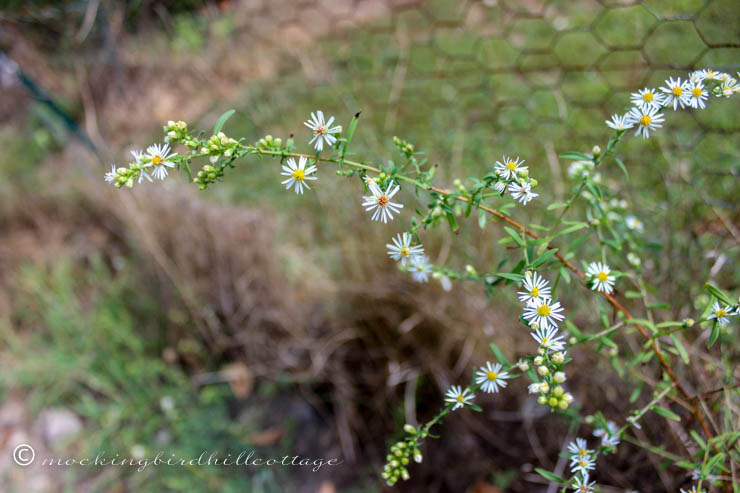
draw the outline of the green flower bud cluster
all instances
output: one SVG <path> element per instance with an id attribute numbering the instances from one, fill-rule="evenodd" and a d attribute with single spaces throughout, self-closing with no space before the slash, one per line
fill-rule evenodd
<path id="1" fill-rule="evenodd" d="M 170 120 L 163 127 L 163 131 L 165 135 L 164 142 L 169 143 L 175 142 L 176 143 L 180 143 L 192 149 L 196 149 L 199 144 L 199 140 L 196 138 L 189 135 L 187 123 L 183 121 L 177 121 L 177 122 Z"/>
<path id="2" fill-rule="evenodd" d="M 193 181 L 198 184 L 200 190 L 205 190 L 209 184 L 216 182 L 219 177 L 223 174 L 222 169 L 218 169 L 211 165 L 206 163 L 197 174 Z"/>
<path id="3" fill-rule="evenodd" d="M 274 150 L 280 150 L 282 147 L 282 138 L 275 138 L 269 134 L 259 140 L 255 145 L 257 147 L 261 149 Z"/>
<path id="4" fill-rule="evenodd" d="M 563 370 L 563 365 L 566 361 L 566 355 L 565 351 L 560 351 L 550 354 L 546 351 L 541 351 L 532 361 L 541 380 L 531 385 L 529 390 L 540 394 L 537 400 L 540 405 L 549 405 L 552 410 L 558 409 L 563 410 L 567 409 L 574 399 L 570 393 L 566 392 L 562 385 L 567 380 L 567 376 Z"/>
<path id="5" fill-rule="evenodd" d="M 128 188 L 132 188 L 135 180 L 139 179 L 143 170 L 146 166 L 144 164 L 136 163 L 132 163 L 127 167 L 117 167 L 113 181 L 113 185 L 117 188 L 122 188 L 124 185 Z"/>
<path id="6" fill-rule="evenodd" d="M 202 142 L 198 152 L 202 155 L 210 156 L 210 160 L 211 164 L 215 164 L 222 157 L 229 158 L 233 158 L 239 149 L 240 145 L 238 141 L 232 138 L 227 137 L 222 131 L 217 134 L 212 136 L 206 141 Z"/>
<path id="7" fill-rule="evenodd" d="M 393 142 L 400 151 L 403 154 L 409 158 L 413 157 L 414 151 L 414 147 L 411 143 L 396 136 L 393 137 Z"/>
<path id="8" fill-rule="evenodd" d="M 409 424 L 404 425 L 404 431 L 412 436 L 405 441 L 400 441 L 391 446 L 390 452 L 386 457 L 386 463 L 381 476 L 386 482 L 389 487 L 395 484 L 399 479 L 408 480 L 410 476 L 406 467 L 412 460 L 418 463 L 422 463 L 423 457 L 418 447 L 418 442 L 419 436 L 416 428 Z"/>

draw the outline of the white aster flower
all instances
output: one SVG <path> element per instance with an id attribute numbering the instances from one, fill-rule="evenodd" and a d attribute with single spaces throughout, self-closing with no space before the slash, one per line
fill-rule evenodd
<path id="1" fill-rule="evenodd" d="M 712 69 L 705 69 L 694 72 L 703 80 L 718 80 L 723 73 L 716 71 Z"/>
<path id="2" fill-rule="evenodd" d="M 516 179 L 519 173 L 529 168 L 526 166 L 520 166 L 526 161 L 520 160 L 518 156 L 514 159 L 509 158 L 508 156 L 504 156 L 501 162 L 496 160 L 495 170 L 498 175 L 507 180 L 511 180 Z"/>
<path id="3" fill-rule="evenodd" d="M 412 278 L 417 282 L 428 282 L 428 278 L 431 271 L 428 261 L 428 257 L 423 255 L 418 255 L 410 259 L 410 265 L 408 268 L 412 275 Z"/>
<path id="4" fill-rule="evenodd" d="M 651 107 L 655 107 L 659 108 L 664 105 L 665 100 L 665 96 L 656 90 L 648 88 L 645 88 L 635 93 L 631 93 L 631 103 L 638 108 L 645 109 Z"/>
<path id="5" fill-rule="evenodd" d="M 570 466 L 573 472 L 576 473 L 588 474 L 588 471 L 595 469 L 595 460 L 588 456 L 583 457 L 573 457 Z"/>
<path id="6" fill-rule="evenodd" d="M 635 135 L 642 135 L 643 138 L 649 138 L 649 131 L 653 131 L 661 127 L 664 119 L 663 115 L 658 112 L 659 108 L 655 106 L 648 106 L 650 107 L 638 108 L 636 107 L 631 109 L 627 116 L 627 117 L 632 123 L 637 125 Z"/>
<path id="7" fill-rule="evenodd" d="M 509 374 L 505 371 L 501 371 L 502 365 L 498 363 L 494 364 L 487 362 L 485 366 L 480 367 L 476 374 L 476 384 L 482 384 L 481 388 L 484 392 L 493 393 L 498 392 L 499 387 L 504 388 L 507 386 L 506 379 L 510 378 Z"/>
<path id="8" fill-rule="evenodd" d="M 142 158 L 143 160 L 148 161 L 152 168 L 152 177 L 162 180 L 167 176 L 167 168 L 175 168 L 175 163 L 170 159 L 176 156 L 176 153 L 170 153 L 170 148 L 168 144 L 153 144 L 147 148 L 146 154 Z"/>
<path id="9" fill-rule="evenodd" d="M 620 131 L 622 131 L 633 127 L 635 122 L 629 119 L 626 115 L 621 115 L 616 114 L 612 115 L 611 120 L 606 120 L 606 124 L 611 128 Z"/>
<path id="10" fill-rule="evenodd" d="M 522 203 L 522 205 L 525 205 L 533 199 L 540 195 L 531 191 L 531 183 L 526 182 L 521 185 L 515 182 L 513 182 L 508 185 L 508 190 L 512 197 Z"/>
<path id="11" fill-rule="evenodd" d="M 591 286 L 593 290 L 609 294 L 613 292 L 614 284 L 616 280 L 615 276 L 610 275 L 611 270 L 607 264 L 599 262 L 593 262 L 587 267 L 586 275 L 590 278 Z"/>
<path id="12" fill-rule="evenodd" d="M 630 215 L 625 218 L 625 224 L 628 229 L 639 232 L 643 232 L 643 223 L 637 217 Z"/>
<path id="13" fill-rule="evenodd" d="M 564 349 L 564 338 L 562 335 L 558 335 L 556 326 L 551 326 L 546 328 L 541 327 L 531 334 L 533 338 L 537 341 L 540 346 L 550 351 L 560 351 Z"/>
<path id="14" fill-rule="evenodd" d="M 536 272 L 526 272 L 522 285 L 525 291 L 519 291 L 518 295 L 519 300 L 527 305 L 537 302 L 545 298 L 550 298 L 551 289 L 548 282 Z"/>
<path id="15" fill-rule="evenodd" d="M 374 211 L 371 220 L 381 220 L 385 223 L 393 218 L 394 213 L 399 213 L 401 208 L 403 208 L 403 204 L 392 202 L 390 199 L 401 189 L 392 180 L 384 193 L 378 184 L 369 185 L 369 189 L 372 195 L 363 197 L 363 206 L 367 212 Z"/>
<path id="16" fill-rule="evenodd" d="M 308 161 L 306 157 L 301 156 L 297 165 L 294 158 L 288 158 L 285 165 L 282 165 L 282 170 L 281 175 L 289 177 L 287 179 L 281 182 L 281 184 L 286 185 L 286 190 L 290 190 L 292 186 L 296 194 L 303 194 L 305 188 L 310 190 L 310 188 L 306 182 L 306 180 L 317 180 L 318 178 L 314 176 L 311 176 L 317 169 L 316 165 L 312 165 L 306 168 L 306 165 Z"/>
<path id="17" fill-rule="evenodd" d="M 397 235 L 395 238 L 392 238 L 392 243 L 386 244 L 387 252 L 390 257 L 395 260 L 400 262 L 402 266 L 406 266 L 408 261 L 412 261 L 415 257 L 424 255 L 424 250 L 422 245 L 411 245 L 412 239 L 412 234 L 406 232 Z"/>
<path id="18" fill-rule="evenodd" d="M 740 92 L 740 86 L 734 78 L 730 78 L 726 81 L 722 82 L 720 88 L 722 96 L 729 97 L 735 93 Z"/>
<path id="19" fill-rule="evenodd" d="M 592 434 L 596 437 L 601 437 L 601 445 L 605 447 L 615 446 L 619 444 L 621 439 L 617 436 L 618 428 L 615 422 L 611 421 L 607 421 L 607 429 L 601 428 L 596 429 Z"/>
<path id="20" fill-rule="evenodd" d="M 448 389 L 445 395 L 445 402 L 452 403 L 455 405 L 452 408 L 453 411 L 459 408 L 469 404 L 471 400 L 475 397 L 469 389 L 462 390 L 460 386 L 453 386 L 449 389 Z"/>
<path id="21" fill-rule="evenodd" d="M 111 171 L 107 172 L 104 177 L 105 182 L 109 183 L 113 183 L 116 179 L 116 168 L 115 164 L 111 164 Z"/>
<path id="22" fill-rule="evenodd" d="M 587 448 L 587 443 L 585 439 L 580 438 L 576 438 L 576 440 L 568 444 L 567 448 L 568 452 L 572 454 L 576 458 L 587 457 L 594 453 L 594 451 Z"/>
<path id="23" fill-rule="evenodd" d="M 537 324 L 537 327 L 544 329 L 552 327 L 557 328 L 557 323 L 564 320 L 563 309 L 559 302 L 555 302 L 550 298 L 541 299 L 526 307 L 523 314 L 523 318 L 528 321 L 530 325 Z"/>
<path id="24" fill-rule="evenodd" d="M 727 325 L 730 321 L 728 317 L 737 315 L 729 305 L 722 307 L 719 302 L 715 302 L 712 306 L 712 313 L 706 318 L 709 320 L 716 319 L 720 325 Z"/>
<path id="25" fill-rule="evenodd" d="M 331 126 L 334 121 L 334 116 L 330 117 L 328 121 L 325 121 L 323 112 L 319 110 L 315 113 L 311 112 L 311 118 L 304 123 L 307 127 L 311 129 L 314 135 L 308 144 L 314 144 L 315 149 L 318 151 L 322 151 L 325 140 L 328 146 L 332 146 L 337 140 L 332 134 L 340 132 L 340 127 L 338 126 L 332 128 Z"/>
<path id="26" fill-rule="evenodd" d="M 674 110 L 677 110 L 679 106 L 683 108 L 689 104 L 689 98 L 688 81 L 684 81 L 682 82 L 680 77 L 675 80 L 671 77 L 666 82 L 667 87 L 660 87 L 661 91 L 665 94 L 665 100 L 663 105 L 667 107 L 672 105 Z"/>
<path id="27" fill-rule="evenodd" d="M 702 82 L 693 83 L 693 82 L 688 85 L 689 96 L 688 99 L 688 105 L 696 109 L 704 109 L 706 106 L 705 100 L 706 101 L 708 97 L 708 91 L 706 91 Z"/>
<path id="28" fill-rule="evenodd" d="M 584 472 L 580 475 L 575 477 L 574 483 L 572 487 L 576 493 L 593 493 L 596 483 L 595 481 L 589 483 L 589 474 L 586 472 Z"/>

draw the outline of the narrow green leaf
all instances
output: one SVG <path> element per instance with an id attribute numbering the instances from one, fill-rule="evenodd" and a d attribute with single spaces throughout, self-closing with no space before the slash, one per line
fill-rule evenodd
<path id="1" fill-rule="evenodd" d="M 491 349 L 494 353 L 496 357 L 504 366 L 508 367 L 510 366 L 507 360 L 502 352 L 495 343 L 490 343 L 490 347 Z"/>
<path id="2" fill-rule="evenodd" d="M 719 337 L 720 333 L 720 326 L 719 324 L 715 319 L 712 329 L 708 342 L 707 347 L 710 348 L 712 347 Z"/>
<path id="3" fill-rule="evenodd" d="M 535 471 L 546 479 L 550 480 L 549 481 L 558 483 L 565 484 L 566 481 L 562 478 L 547 470 L 539 468 L 535 468 Z"/>
<path id="4" fill-rule="evenodd" d="M 677 421 L 680 421 L 681 417 L 672 411 L 657 405 L 652 408 L 657 414 L 658 414 L 669 419 Z"/>
<path id="5" fill-rule="evenodd" d="M 523 282 L 524 276 L 517 274 L 501 272 L 494 274 L 497 276 L 506 279 L 514 281 L 518 283 L 519 283 Z"/>
<path id="6" fill-rule="evenodd" d="M 719 300 L 728 305 L 732 305 L 733 304 L 730 300 L 728 296 L 721 290 L 715 286 L 714 286 L 706 282 L 705 286 L 707 290 Z"/>
<path id="7" fill-rule="evenodd" d="M 479 210 L 478 224 L 480 228 L 480 229 L 484 229 L 485 225 L 487 221 L 487 214 L 484 210 Z"/>
<path id="8" fill-rule="evenodd" d="M 219 118 L 214 126 L 213 135 L 218 134 L 222 129 L 227 120 L 235 113 L 235 109 L 231 109 L 222 114 Z"/>
<path id="9" fill-rule="evenodd" d="M 684 363 L 688 365 L 689 363 L 689 356 L 685 348 L 682 343 L 678 340 L 674 334 L 671 334 L 671 338 L 675 347 Z"/>
<path id="10" fill-rule="evenodd" d="M 560 154 L 559 157 L 564 159 L 575 160 L 579 160 L 592 161 L 592 157 L 583 153 L 570 151 L 571 152 L 565 152 Z"/>
<path id="11" fill-rule="evenodd" d="M 515 242 L 521 247 L 524 248 L 526 247 L 526 244 L 516 231 L 509 227 L 504 227 L 505 230 L 513 240 Z"/>
<path id="12" fill-rule="evenodd" d="M 628 180 L 630 178 L 626 167 L 623 162 L 619 158 L 615 158 L 615 160 L 617 164 L 624 173 Z"/>
<path id="13" fill-rule="evenodd" d="M 567 206 L 567 203 L 553 203 L 549 205 L 548 204 L 547 209 L 548 211 L 560 208 Z"/>
<path id="14" fill-rule="evenodd" d="M 542 265 L 552 258 L 556 254 L 558 250 L 557 248 L 553 248 L 548 250 L 539 257 L 532 263 L 532 268 L 536 268 Z"/>

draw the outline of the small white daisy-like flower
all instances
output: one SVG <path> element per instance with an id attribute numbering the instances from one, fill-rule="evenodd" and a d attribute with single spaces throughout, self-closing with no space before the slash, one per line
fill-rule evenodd
<path id="1" fill-rule="evenodd" d="M 174 153 L 170 153 L 170 148 L 168 144 L 158 145 L 160 144 L 153 144 L 147 148 L 146 154 L 142 158 L 148 161 L 152 168 L 152 177 L 162 180 L 167 177 L 167 168 L 174 168 L 176 163 L 170 159 L 177 155 Z"/>
<path id="2" fill-rule="evenodd" d="M 484 392 L 493 393 L 498 392 L 499 387 L 504 388 L 507 386 L 506 379 L 510 378 L 509 374 L 505 371 L 501 371 L 502 365 L 498 363 L 494 364 L 487 362 L 485 366 L 480 367 L 476 374 L 476 384 L 482 384 L 481 388 Z"/>
<path id="3" fill-rule="evenodd" d="M 706 318 L 709 320 L 716 319 L 720 325 L 727 325 L 730 321 L 728 317 L 737 315 L 729 305 L 722 306 L 719 302 L 715 302 L 712 306 L 712 313 Z"/>
<path id="4" fill-rule="evenodd" d="M 547 329 L 551 327 L 556 328 L 558 327 L 557 323 L 564 320 L 563 309 L 560 303 L 547 298 L 543 298 L 526 307 L 523 314 L 523 318 L 531 324 L 537 324 L 538 328 Z"/>
<path id="5" fill-rule="evenodd" d="M 740 86 L 734 78 L 730 78 L 723 82 L 720 87 L 721 93 L 722 96 L 729 97 L 735 93 L 740 92 Z"/>
<path id="6" fill-rule="evenodd" d="M 568 452 L 572 454 L 573 456 L 578 458 L 593 455 L 594 451 L 587 448 L 587 443 L 585 439 L 580 438 L 576 438 L 576 440 L 569 443 L 567 447 Z"/>
<path id="7" fill-rule="evenodd" d="M 665 99 L 663 105 L 667 107 L 672 106 L 674 110 L 677 110 L 679 106 L 683 108 L 689 104 L 689 97 L 690 95 L 688 87 L 688 81 L 684 81 L 682 82 L 680 77 L 675 80 L 671 77 L 666 82 L 667 87 L 660 87 L 661 91 L 665 94 Z"/>
<path id="8" fill-rule="evenodd" d="M 633 127 L 635 122 L 629 119 L 626 115 L 621 115 L 616 114 L 612 115 L 611 120 L 606 120 L 606 124 L 611 128 L 620 131 L 622 131 Z"/>
<path id="9" fill-rule="evenodd" d="M 634 216 L 630 215 L 630 216 L 625 217 L 625 224 L 628 229 L 639 232 L 643 232 L 643 223 L 639 219 Z"/>
<path id="10" fill-rule="evenodd" d="M 105 174 L 104 178 L 105 182 L 109 183 L 113 183 L 116 179 L 116 168 L 115 164 L 111 164 L 111 170 Z"/>
<path id="11" fill-rule="evenodd" d="M 409 272 L 411 272 L 414 281 L 419 282 L 428 282 L 429 275 L 431 271 L 428 261 L 428 257 L 423 255 L 418 255 L 410 259 L 410 264 L 408 268 Z"/>
<path id="12" fill-rule="evenodd" d="M 558 352 L 564 349 L 564 338 L 562 335 L 558 335 L 556 327 L 551 326 L 546 328 L 541 327 L 531 334 L 533 338 L 537 341 L 540 346 L 550 351 Z"/>
<path id="13" fill-rule="evenodd" d="M 575 473 L 579 472 L 583 474 L 587 474 L 591 470 L 595 469 L 595 460 L 587 455 L 583 457 L 573 457 L 570 466 L 572 471 Z"/>
<path id="14" fill-rule="evenodd" d="M 702 82 L 695 83 L 691 82 L 688 86 L 689 95 L 688 100 L 688 105 L 696 109 L 704 109 L 706 106 L 705 100 L 706 101 L 708 97 L 708 91 L 706 91 Z"/>
<path id="15" fill-rule="evenodd" d="M 590 278 L 591 286 L 593 290 L 609 294 L 613 292 L 614 284 L 616 280 L 615 276 L 610 275 L 611 270 L 607 264 L 599 262 L 593 262 L 587 267 L 586 275 Z"/>
<path id="16" fill-rule="evenodd" d="M 338 126 L 332 128 L 331 126 L 334 121 L 334 116 L 330 117 L 326 122 L 322 111 L 319 110 L 315 113 L 311 112 L 311 118 L 304 123 L 307 127 L 311 129 L 314 135 L 308 144 L 314 144 L 315 149 L 318 151 L 323 151 L 324 140 L 328 146 L 332 146 L 338 140 L 332 134 L 340 132 L 340 127 Z"/>
<path id="17" fill-rule="evenodd" d="M 536 272 L 526 272 L 522 285 L 524 291 L 518 291 L 518 297 L 520 301 L 528 305 L 539 301 L 545 298 L 550 298 L 551 289 L 548 282 Z"/>
<path id="18" fill-rule="evenodd" d="M 445 402 L 452 403 L 455 405 L 452 408 L 453 411 L 459 408 L 469 404 L 471 400 L 476 396 L 467 388 L 463 391 L 460 386 L 453 386 L 449 389 L 448 389 L 445 395 Z"/>
<path id="19" fill-rule="evenodd" d="M 574 483 L 572 487 L 576 493 L 593 493 L 596 484 L 595 480 L 589 483 L 589 474 L 586 472 L 584 472 L 580 475 L 575 477 Z"/>
<path id="20" fill-rule="evenodd" d="M 680 490 L 681 493 L 706 493 L 706 490 L 697 486 L 694 486 L 690 488 L 692 489 L 687 490 L 681 489 Z"/>
<path id="21" fill-rule="evenodd" d="M 392 180 L 384 193 L 378 184 L 369 185 L 369 189 L 372 195 L 363 197 L 364 201 L 362 205 L 369 212 L 374 210 L 371 220 L 382 220 L 385 224 L 389 220 L 393 220 L 393 213 L 398 214 L 403 206 L 403 204 L 392 202 L 391 199 L 400 189 Z"/>
<path id="22" fill-rule="evenodd" d="M 713 80 L 718 79 L 722 72 L 719 72 L 712 69 L 704 69 L 694 72 L 703 80 Z"/>
<path id="23" fill-rule="evenodd" d="M 617 437 L 618 428 L 615 422 L 611 421 L 607 421 L 607 429 L 601 428 L 596 429 L 592 434 L 596 437 L 601 437 L 601 445 L 605 447 L 616 446 L 620 443 L 620 439 L 618 435 Z"/>
<path id="24" fill-rule="evenodd" d="M 648 88 L 645 88 L 635 93 L 631 93 L 631 103 L 635 106 L 639 108 L 655 107 L 660 108 L 665 103 L 665 96 L 656 90 Z"/>
<path id="25" fill-rule="evenodd" d="M 308 161 L 306 157 L 300 156 L 297 165 L 294 158 L 288 158 L 285 165 L 282 165 L 282 170 L 281 175 L 289 177 L 280 183 L 286 186 L 286 190 L 290 190 L 292 186 L 296 194 L 303 194 L 305 188 L 311 190 L 306 181 L 309 180 L 317 180 L 318 178 L 310 175 L 316 172 L 317 168 L 314 164 L 306 168 L 306 165 Z"/>
<path id="26" fill-rule="evenodd" d="M 496 160 L 495 169 L 496 173 L 501 177 L 507 180 L 516 179 L 517 175 L 521 172 L 529 168 L 526 166 L 520 166 L 526 161 L 522 160 L 520 161 L 519 157 L 512 159 L 507 156 L 504 156 L 501 162 Z"/>
<path id="27" fill-rule="evenodd" d="M 540 393 L 540 388 L 541 390 L 540 383 L 533 383 L 528 386 L 528 391 L 531 395 L 532 394 Z"/>
<path id="28" fill-rule="evenodd" d="M 512 197 L 516 200 L 525 205 L 533 199 L 540 195 L 531 191 L 531 184 L 527 182 L 521 185 L 515 182 L 513 182 L 508 185 L 508 190 Z"/>
<path id="29" fill-rule="evenodd" d="M 655 106 L 651 106 L 647 107 L 639 108 L 636 107 L 631 109 L 627 116 L 628 120 L 637 126 L 635 135 L 640 135 L 644 138 L 649 138 L 649 132 L 660 128 L 664 119 L 663 115 L 659 112 L 659 108 Z"/>
<path id="30" fill-rule="evenodd" d="M 505 181 L 497 181 L 493 186 L 494 190 L 500 194 L 504 194 L 506 190 L 507 184 Z"/>
<path id="31" fill-rule="evenodd" d="M 406 232 L 397 235 L 395 238 L 392 238 L 392 243 L 386 244 L 387 252 L 390 257 L 395 260 L 400 262 L 402 266 L 406 266 L 408 261 L 412 261 L 415 256 L 424 256 L 424 250 L 422 245 L 411 245 L 412 239 L 412 234 Z"/>

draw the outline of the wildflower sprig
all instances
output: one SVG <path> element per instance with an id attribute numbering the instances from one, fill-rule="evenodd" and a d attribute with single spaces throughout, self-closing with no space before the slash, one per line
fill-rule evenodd
<path id="1" fill-rule="evenodd" d="M 630 129 L 646 139 L 668 123 L 669 110 L 705 109 L 710 96 L 727 98 L 740 91 L 734 77 L 711 70 L 692 72 L 686 80 L 670 78 L 660 89 L 645 88 L 631 95 L 633 107 L 605 122 L 615 132 L 603 148 L 594 146 L 589 154 L 568 151 L 560 157 L 574 161 L 567 174 L 576 182 L 567 202 L 547 205 L 547 210 L 559 212 L 549 227 L 524 224 L 512 218 L 512 210 L 539 198 L 538 181 L 529 175 L 534 166 L 520 158 L 505 154 L 481 177 L 453 181 L 451 189 L 434 185 L 436 165 L 431 165 L 412 143 L 395 136 L 393 142 L 401 157 L 398 163 L 374 164 L 354 159 L 348 151 L 360 113 L 351 120 L 346 131 L 318 110 L 303 124 L 310 129 L 314 154 L 295 152 L 293 135 L 285 142 L 268 134 L 251 145 L 225 135 L 221 130 L 231 113 L 223 114 L 209 137 L 191 135 L 185 122 L 169 122 L 165 127 L 165 144 L 150 146 L 145 153 L 134 151 L 134 161 L 126 167 L 113 167 L 104 179 L 119 188 L 167 177 L 168 169 L 183 170 L 202 190 L 217 182 L 244 157 L 280 159 L 282 186 L 299 194 L 320 187 L 320 174 L 324 164 L 336 164 L 338 175 L 361 180 L 362 194 L 358 194 L 357 206 L 367 211 L 371 220 L 390 226 L 412 210 L 404 200 L 404 188 L 426 197 L 426 210 L 415 209 L 418 216 L 405 231 L 392 237 L 386 245 L 388 256 L 420 283 L 436 277 L 447 291 L 455 280 L 481 282 L 489 292 L 496 286 L 518 285 L 517 297 L 523 305 L 520 321 L 530 330 L 536 347 L 515 366 L 488 363 L 477 370 L 469 386 L 452 386 L 445 394 L 445 404 L 441 411 L 422 427 L 405 426 L 406 438 L 392 445 L 382 477 L 390 484 L 409 477 L 408 464 L 422 457 L 420 448 L 433 426 L 458 409 L 480 409 L 474 402 L 476 392 L 499 392 L 515 368 L 533 380 L 529 387 L 539 403 L 564 413 L 575 399 L 564 387 L 570 346 L 593 341 L 608 348 L 613 359 L 619 351 L 611 337 L 620 329 L 637 330 L 644 339 L 644 351 L 635 361 L 656 360 L 671 385 L 665 389 L 695 417 L 710 447 L 720 454 L 721 443 L 710 429 L 697 400 L 677 377 L 661 337 L 669 337 L 668 347 L 686 361 L 687 356 L 673 333 L 689 328 L 695 323 L 655 322 L 646 284 L 641 278 L 641 261 L 638 253 L 643 225 L 639 218 L 628 212 L 628 204 L 601 184 L 600 167 L 611 161 L 629 176 L 625 163 L 616 155 L 617 146 Z M 522 255 L 513 268 L 501 273 L 503 263 L 491 272 L 469 266 L 460 271 L 432 264 L 421 240 L 421 231 L 446 223 L 454 234 L 460 230 L 459 217 L 469 217 L 475 209 L 481 229 L 491 217 L 503 223 L 506 235 L 500 240 Z M 598 310 L 605 329 L 594 335 L 584 335 L 568 317 L 556 294 L 561 279 L 568 284 L 574 277 L 602 301 Z M 600 449 L 571 463 L 574 475 L 570 484 L 579 491 L 592 491 L 594 482 L 588 480 L 599 452 L 615 450 L 625 430 L 599 417 Z M 719 329 L 738 313 L 738 305 L 716 288 L 709 289 L 714 301 L 697 320 L 712 323 L 710 346 L 719 336 Z M 598 240 L 599 255 L 580 270 L 573 261 L 574 250 L 591 236 Z M 637 287 L 637 296 L 624 295 L 641 300 L 645 318 L 635 318 L 617 297 L 630 282 Z M 584 219 L 568 220 L 566 216 L 580 199 L 586 202 Z M 560 239 L 582 230 L 586 233 L 563 249 Z M 196 159 L 207 160 L 193 178 L 190 165 Z M 185 146 L 190 152 L 171 153 L 170 144 Z M 610 324 L 605 306 L 613 308 L 616 321 Z M 636 425 L 642 413 L 628 417 L 630 425 Z M 670 412 L 652 406 L 659 413 L 671 420 Z M 613 269 L 622 259 L 627 269 Z M 544 273 L 557 272 L 551 278 Z"/>

